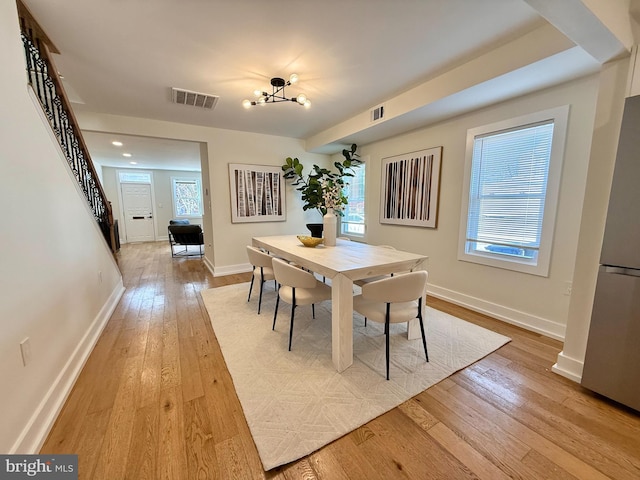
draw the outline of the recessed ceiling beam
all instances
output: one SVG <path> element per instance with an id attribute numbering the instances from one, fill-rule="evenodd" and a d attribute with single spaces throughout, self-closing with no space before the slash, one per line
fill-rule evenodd
<path id="1" fill-rule="evenodd" d="M 580 49 L 563 34 L 547 22 L 544 25 L 491 51 L 473 58 L 467 62 L 405 92 L 385 101 L 385 120 L 377 124 L 372 124 L 369 111 L 363 112 L 343 122 L 306 139 L 305 148 L 313 152 L 337 151 L 339 144 L 347 142 L 362 144 L 369 140 L 367 133 L 383 128 L 392 129 L 392 124 L 396 124 L 403 118 L 420 110 L 427 124 L 425 109 L 439 105 L 443 99 L 450 99 L 467 91 L 474 91 L 472 106 L 479 108 L 484 103 L 501 101 L 518 94 L 506 88 L 496 92 L 492 84 L 501 78 L 523 69 L 527 70 L 530 77 L 542 82 L 541 77 L 549 79 L 543 82 L 545 87 L 557 81 L 567 81 L 562 75 L 562 69 L 551 70 L 544 65 L 550 60 L 561 54 L 567 60 L 566 53 L 577 49 L 598 68 L 598 63 Z M 469 103 L 448 111 L 432 116 L 431 120 L 444 118 L 469 111 Z M 531 68 L 540 65 L 539 69 Z"/>
<path id="2" fill-rule="evenodd" d="M 542 16 L 570 39 L 601 63 L 606 62 L 629 53 L 634 43 L 628 0 L 523 0 Z"/>

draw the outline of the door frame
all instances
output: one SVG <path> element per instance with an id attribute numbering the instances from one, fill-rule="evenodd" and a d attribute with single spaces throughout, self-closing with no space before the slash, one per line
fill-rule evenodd
<path id="1" fill-rule="evenodd" d="M 143 184 L 150 185 L 153 223 L 153 235 L 154 241 L 158 241 L 155 192 L 153 172 L 149 170 L 131 169 L 117 169 L 116 173 L 119 207 L 120 225 L 123 227 L 119 228 L 121 238 L 120 240 L 122 244 L 128 243 L 127 238 L 126 226 L 122 190 L 122 184 Z M 126 181 L 122 182 L 120 178 L 120 172 L 125 173 L 133 171 L 136 173 L 148 174 L 150 177 L 150 182 L 138 181 Z"/>

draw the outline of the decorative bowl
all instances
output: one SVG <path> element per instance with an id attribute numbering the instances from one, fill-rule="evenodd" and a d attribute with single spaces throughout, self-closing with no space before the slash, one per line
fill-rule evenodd
<path id="1" fill-rule="evenodd" d="M 298 235 L 297 237 L 304 246 L 307 247 L 313 248 L 322 243 L 325 240 L 322 238 L 320 238 L 302 235 Z"/>

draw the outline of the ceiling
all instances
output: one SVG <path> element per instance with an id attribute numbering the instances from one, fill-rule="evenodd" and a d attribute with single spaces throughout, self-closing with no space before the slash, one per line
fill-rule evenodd
<path id="1" fill-rule="evenodd" d="M 85 131 L 83 135 L 93 161 L 102 166 L 118 168 L 132 168 L 187 171 L 201 171 L 200 147 L 199 143 L 170 139 Z M 114 141 L 122 143 L 122 146 L 112 145 Z M 130 153 L 130 157 L 122 155 Z"/>
<path id="2" fill-rule="evenodd" d="M 430 80 L 547 23 L 531 5 L 535 0 L 287 0 L 163 0 L 149 1 L 62 0 L 22 0 L 61 53 L 54 57 L 75 110 L 120 115 L 307 139 Z M 131 167 L 129 160 L 144 160 L 136 166 L 151 168 L 151 160 L 165 168 L 179 168 L 183 161 L 192 166 L 200 161 L 197 144 L 129 137 L 121 149 L 111 146 L 112 135 L 87 132 L 87 144 L 97 163 Z M 271 92 L 270 77 L 288 78 L 292 72 L 299 75 L 299 84 L 285 88 L 288 97 L 304 91 L 313 104 L 307 109 L 290 101 L 245 109 L 240 103 L 257 89 Z M 213 110 L 171 103 L 171 86 L 220 97 Z M 361 143 L 387 135 L 425 125 L 429 115 L 409 115 L 385 132 L 380 129 L 347 139 Z M 590 57 L 587 69 L 582 61 L 580 75 L 596 70 L 599 64 Z M 122 159 L 122 148 L 133 150 L 131 159 Z M 472 95 L 477 101 L 484 94 L 477 88 Z M 539 76 L 528 74 L 529 84 Z M 562 67 L 570 70 L 570 61 Z"/>

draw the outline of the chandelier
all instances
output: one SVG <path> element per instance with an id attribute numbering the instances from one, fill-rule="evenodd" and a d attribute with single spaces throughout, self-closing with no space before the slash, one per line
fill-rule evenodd
<path id="1" fill-rule="evenodd" d="M 306 107 L 310 106 L 311 102 L 303 92 L 294 97 L 288 98 L 285 93 L 285 88 L 298 82 L 298 77 L 296 74 L 292 74 L 286 82 L 283 78 L 275 77 L 270 80 L 272 87 L 272 93 L 259 90 L 255 90 L 254 94 L 257 98 L 253 101 L 247 99 L 243 100 L 242 105 L 246 108 L 256 105 L 263 105 L 267 103 L 290 102 L 295 102 Z"/>

